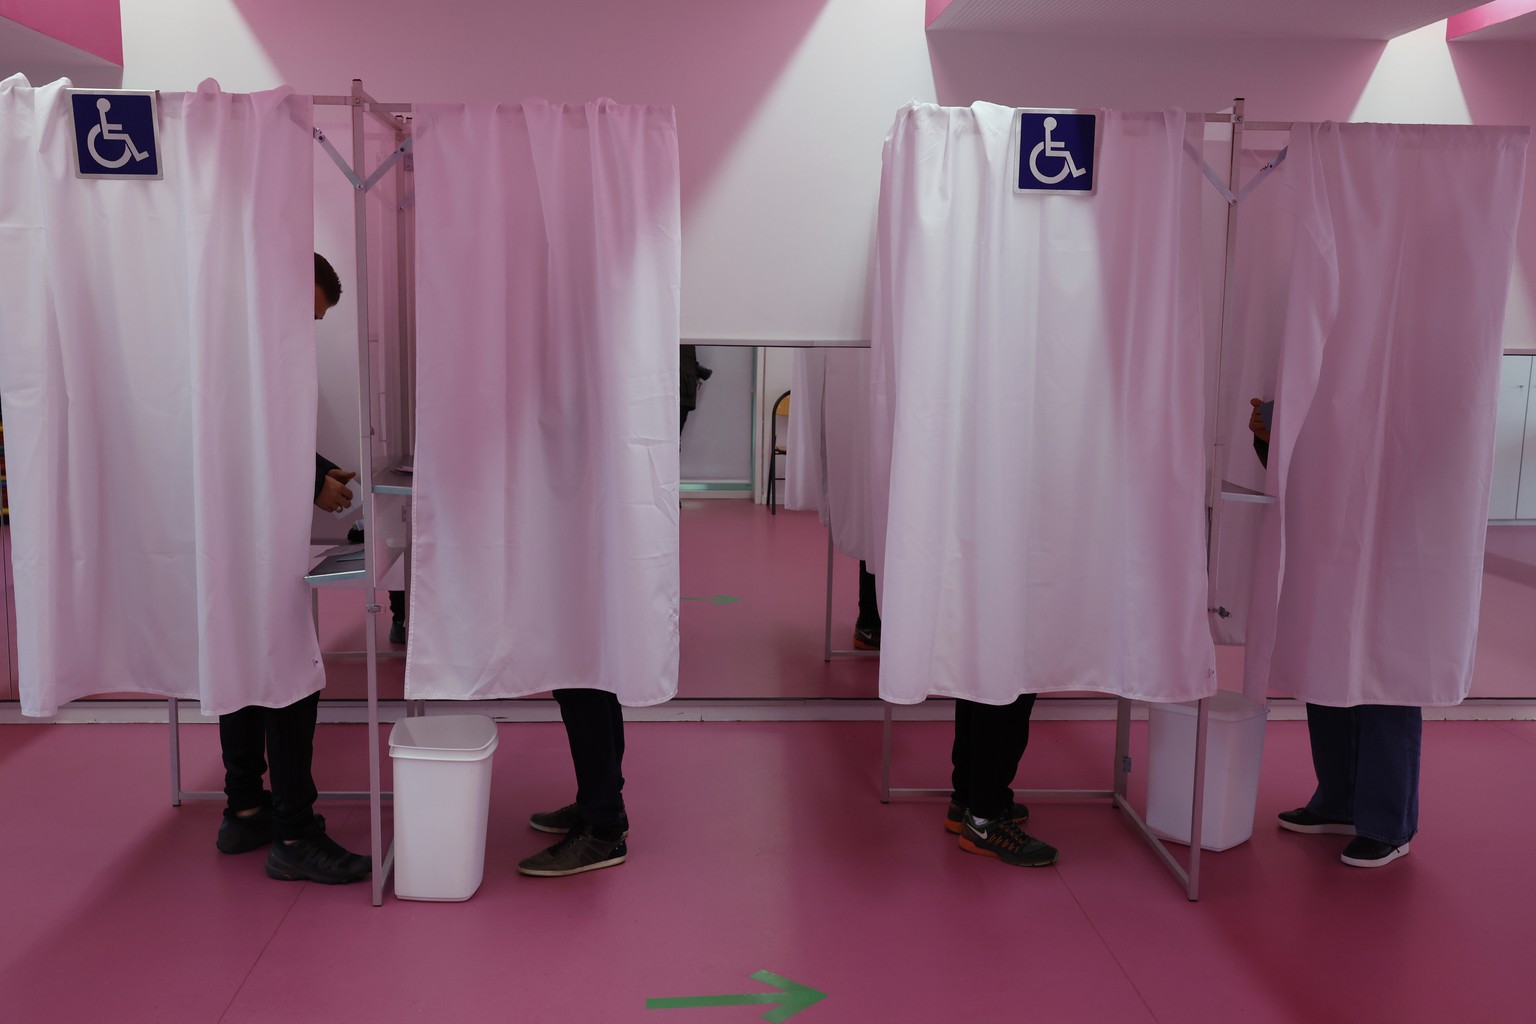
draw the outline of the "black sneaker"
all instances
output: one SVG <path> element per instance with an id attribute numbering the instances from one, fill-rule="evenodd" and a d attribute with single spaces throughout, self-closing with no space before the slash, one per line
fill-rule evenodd
<path id="1" fill-rule="evenodd" d="M 1340 858 L 1346 865 L 1365 868 L 1381 867 L 1408 854 L 1410 849 L 1410 844 L 1406 842 L 1398 846 L 1365 837 L 1356 837 L 1345 848 Z"/>
<path id="2" fill-rule="evenodd" d="M 581 823 L 576 806 L 572 803 L 551 812 L 536 812 L 529 817 L 529 827 L 539 831 L 555 834 L 566 834 Z M 629 824 L 626 815 L 623 819 L 623 835 L 626 839 L 629 832 Z"/>
<path id="3" fill-rule="evenodd" d="M 868 627 L 856 626 L 853 639 L 853 647 L 859 650 L 878 651 L 880 647 L 880 626 Z"/>
<path id="4" fill-rule="evenodd" d="M 279 841 L 273 843 L 265 865 L 266 874 L 273 879 L 295 881 L 312 881 L 324 884 L 342 884 L 362 880 L 371 874 L 371 858 L 350 853 L 324 833 L 317 830 L 312 836 L 290 843 Z"/>
<path id="5" fill-rule="evenodd" d="M 620 865 L 627 859 L 626 839 L 622 836 L 616 839 L 603 839 L 598 837 L 590 826 L 579 824 L 566 833 L 555 845 L 520 862 L 517 869 L 521 874 L 539 877 L 560 877 Z"/>
<path id="6" fill-rule="evenodd" d="M 977 825 L 974 817 L 967 812 L 959 839 L 959 847 L 968 852 L 994 857 L 1008 864 L 1018 866 L 1043 867 L 1054 863 L 1059 855 L 1056 849 L 1023 831 L 1021 820 L 1009 818 L 992 819 L 984 826 Z"/>
<path id="7" fill-rule="evenodd" d="M 393 619 L 388 634 L 388 643 L 396 645 L 403 645 L 407 643 L 407 630 L 405 621 L 400 619 Z"/>
<path id="8" fill-rule="evenodd" d="M 946 831 L 957 835 L 961 833 L 964 819 L 967 809 L 954 800 L 950 800 L 946 813 L 944 825 Z M 1029 815 L 1029 810 L 1026 805 L 1014 802 L 1008 816 L 1021 824 L 1027 822 Z"/>
<path id="9" fill-rule="evenodd" d="M 240 854 L 253 851 L 274 842 L 275 837 L 275 814 L 270 804 L 259 807 L 255 814 L 242 817 L 234 815 L 227 810 L 221 823 L 216 841 L 217 849 L 226 854 Z M 324 825 L 323 816 L 316 814 L 315 819 L 318 827 L 323 831 Z"/>
<path id="10" fill-rule="evenodd" d="M 274 814 L 270 805 L 262 805 L 253 815 L 237 816 L 226 810 L 218 831 L 216 842 L 217 849 L 224 854 L 239 854 L 253 851 L 271 843 L 274 837 Z"/>
<path id="11" fill-rule="evenodd" d="M 1277 823 L 1282 829 L 1305 834 L 1322 834 L 1355 835 L 1355 826 L 1350 822 L 1327 819 L 1313 813 L 1304 806 L 1293 810 L 1281 812 L 1277 815 Z"/>

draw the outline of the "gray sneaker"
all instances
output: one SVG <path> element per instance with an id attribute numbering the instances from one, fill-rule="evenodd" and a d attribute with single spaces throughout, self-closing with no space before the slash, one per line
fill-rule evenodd
<path id="1" fill-rule="evenodd" d="M 589 825 L 578 824 L 569 831 L 553 846 L 520 862 L 517 869 L 521 874 L 539 877 L 560 877 L 620 865 L 627 859 L 626 839 L 622 836 L 616 839 L 603 839 L 598 837 Z"/>
<path id="2" fill-rule="evenodd" d="M 555 834 L 566 834 L 581 823 L 576 805 L 572 803 L 551 812 L 536 812 L 529 817 L 529 827 L 539 831 Z M 623 833 L 626 838 L 629 831 L 627 815 L 623 820 Z"/>

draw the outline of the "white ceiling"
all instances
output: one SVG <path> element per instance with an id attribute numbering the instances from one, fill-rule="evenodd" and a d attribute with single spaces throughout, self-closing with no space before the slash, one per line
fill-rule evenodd
<path id="1" fill-rule="evenodd" d="M 930 26 L 930 30 L 982 30 L 1065 34 L 1372 39 L 1390 39 L 1481 5 L 1485 0 L 1258 0 L 1082 0 L 954 0 Z"/>

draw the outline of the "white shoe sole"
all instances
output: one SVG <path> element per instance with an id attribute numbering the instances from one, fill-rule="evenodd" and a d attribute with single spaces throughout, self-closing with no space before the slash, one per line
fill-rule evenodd
<path id="1" fill-rule="evenodd" d="M 535 877 L 564 877 L 618 865 L 624 863 L 627 858 L 627 854 L 621 856 L 571 869 L 558 870 L 540 869 L 530 869 L 519 865 L 517 869 L 523 875 Z"/>
<path id="2" fill-rule="evenodd" d="M 1376 868 L 1381 867 L 1408 854 L 1410 849 L 1410 844 L 1406 843 L 1380 858 L 1366 860 L 1349 857 L 1341 854 L 1341 861 L 1347 865 L 1362 868 Z"/>

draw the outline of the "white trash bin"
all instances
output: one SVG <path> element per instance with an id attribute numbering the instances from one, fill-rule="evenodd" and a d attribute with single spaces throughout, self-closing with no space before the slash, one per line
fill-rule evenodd
<path id="1" fill-rule="evenodd" d="M 393 769 L 395 850 L 394 887 L 398 899 L 463 902 L 475 893 L 483 878 L 493 755 L 499 737 L 493 719 L 480 715 L 406 718 L 394 724 L 389 741 Z"/>
<path id="2" fill-rule="evenodd" d="M 1253 830 L 1268 706 L 1252 704 L 1241 694 L 1221 690 L 1211 699 L 1206 756 L 1201 849 L 1216 851 L 1228 849 L 1250 839 Z M 1190 843 L 1197 720 L 1197 703 L 1149 704 L 1149 751 L 1147 824 L 1157 835 L 1184 844 Z"/>

